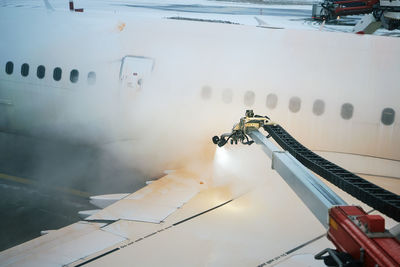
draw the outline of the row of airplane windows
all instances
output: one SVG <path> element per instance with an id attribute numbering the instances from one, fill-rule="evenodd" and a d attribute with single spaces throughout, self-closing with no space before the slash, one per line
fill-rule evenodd
<path id="1" fill-rule="evenodd" d="M 383 108 L 381 116 L 381 122 L 385 125 L 392 125 L 395 118 L 395 111 L 391 108 Z M 341 117 L 346 120 L 352 119 L 354 109 L 353 105 L 350 103 L 344 103 L 341 108 Z M 314 101 L 312 110 L 315 115 L 319 116 L 323 114 L 325 110 L 325 104 L 323 100 L 319 99 Z M 288 107 L 291 112 L 296 113 L 301 109 L 301 99 L 297 97 L 290 98 Z M 266 105 L 269 109 L 273 109 L 277 106 L 278 98 L 275 94 L 268 94 L 266 100 Z M 247 91 L 244 96 L 244 104 L 249 107 L 253 105 L 255 101 L 255 93 L 251 91 Z M 231 103 L 233 98 L 233 91 L 230 89 L 225 89 L 222 94 L 222 100 L 226 103 Z M 211 98 L 212 90 L 210 86 L 203 86 L 201 94 L 204 100 Z M 56 81 L 60 81 L 62 77 L 62 70 L 59 66 L 53 69 L 53 79 Z M 73 83 L 77 83 L 79 79 L 79 71 L 75 69 L 70 71 L 70 81 Z M 45 76 L 45 66 L 41 65 L 37 67 L 36 75 L 39 79 L 43 79 Z M 88 84 L 91 85 L 95 84 L 96 80 L 96 73 L 92 71 L 88 73 L 87 80 Z M 10 61 L 6 63 L 5 71 L 9 76 L 14 72 L 14 63 Z M 25 63 L 21 65 L 21 75 L 26 78 L 29 74 L 29 64 Z"/>
<path id="2" fill-rule="evenodd" d="M 393 125 L 395 118 L 395 112 L 393 108 L 387 107 L 382 110 L 381 116 L 381 120 L 382 124 L 387 125 Z M 341 107 L 340 115 L 343 119 L 348 120 L 353 117 L 354 110 L 354 106 L 350 103 L 344 103 Z M 323 114 L 325 110 L 325 103 L 322 99 L 316 99 L 313 104 L 312 111 L 317 117 Z M 300 111 L 301 105 L 301 99 L 296 96 L 290 98 L 288 107 L 291 112 L 296 113 Z M 275 109 L 278 103 L 278 98 L 276 94 L 271 93 L 266 96 L 266 105 L 270 110 Z M 243 101 L 245 106 L 250 107 L 255 103 L 255 93 L 251 91 L 245 92 Z M 229 89 L 225 89 L 222 93 L 222 101 L 227 104 L 232 102 L 233 98 L 233 90 Z M 208 86 L 204 86 L 201 91 L 202 98 L 206 100 L 211 98 L 212 94 L 212 88 Z"/>
<path id="3" fill-rule="evenodd" d="M 45 78 L 46 70 L 45 66 L 41 65 L 39 66 L 38 66 L 36 70 L 36 74 L 37 78 L 41 79 Z M 70 79 L 71 83 L 77 83 L 79 80 L 79 71 L 75 69 L 74 69 L 70 71 Z M 60 67 L 56 67 L 53 71 L 53 79 L 56 81 L 60 81 L 62 78 L 62 70 Z M 21 75 L 26 78 L 29 74 L 30 67 L 28 63 L 25 63 L 21 65 Z M 92 71 L 88 73 L 87 78 L 87 82 L 90 86 L 91 85 L 95 84 L 96 80 L 96 73 Z M 11 75 L 14 71 L 14 63 L 10 61 L 8 61 L 5 66 L 5 72 L 9 75 Z"/>

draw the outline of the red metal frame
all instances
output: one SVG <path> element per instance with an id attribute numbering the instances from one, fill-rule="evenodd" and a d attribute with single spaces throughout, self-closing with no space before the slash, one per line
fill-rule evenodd
<path id="1" fill-rule="evenodd" d="M 363 6 L 359 7 L 339 7 L 335 9 L 335 16 L 354 15 L 356 15 L 368 13 L 372 12 L 373 10 L 372 6 Z"/>
<path id="2" fill-rule="evenodd" d="M 334 18 L 338 16 L 355 15 L 365 14 L 370 13 L 373 11 L 373 6 L 379 2 L 379 0 L 346 0 L 342 1 L 338 0 L 339 1 L 334 1 L 332 2 L 333 6 L 327 8 L 331 13 L 330 15 Z M 361 4 L 358 6 L 348 6 L 352 4 Z"/>
<path id="3" fill-rule="evenodd" d="M 364 266 L 371 267 L 378 265 L 379 266 L 400 266 L 400 243 L 395 237 L 388 237 L 388 232 L 375 232 L 371 235 L 364 227 L 366 220 L 378 220 L 376 216 L 368 218 L 369 215 L 359 207 L 353 206 L 338 206 L 329 210 L 329 222 L 328 239 L 330 239 L 339 251 L 348 253 L 355 259 L 360 259 L 361 256 L 360 249 L 364 250 L 363 256 Z M 381 230 L 381 226 L 376 229 Z M 370 237 L 367 235 L 373 236 L 375 237 Z M 361 221 L 358 220 L 362 217 Z"/>

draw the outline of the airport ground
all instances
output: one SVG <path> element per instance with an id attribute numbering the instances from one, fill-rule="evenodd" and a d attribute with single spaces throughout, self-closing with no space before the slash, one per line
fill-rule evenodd
<path id="1" fill-rule="evenodd" d="M 57 229 L 70 224 L 79 220 L 78 211 L 96 208 L 89 203 L 89 195 L 132 192 L 144 186 L 146 178 L 135 170 L 120 165 L 118 161 L 107 155 L 99 148 L 59 142 L 52 140 L 42 140 L 21 136 L 14 136 L 0 133 L 0 194 L 1 198 L 0 207 L 1 218 L 0 223 L 0 251 L 40 236 L 41 230 L 48 230 Z"/>

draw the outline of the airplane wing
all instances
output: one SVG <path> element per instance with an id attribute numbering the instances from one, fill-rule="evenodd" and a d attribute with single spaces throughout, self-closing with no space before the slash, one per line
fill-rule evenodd
<path id="1" fill-rule="evenodd" d="M 323 262 L 313 260 L 313 255 L 324 248 L 332 246 L 325 237 L 325 230 L 311 213 L 278 175 L 266 163 L 262 152 L 255 148 L 245 148 L 229 154 L 238 156 L 236 162 L 222 162 L 225 167 L 217 169 L 213 166 L 209 177 L 205 177 L 203 168 L 198 172 L 173 171 L 132 194 L 122 195 L 121 199 L 88 217 L 84 220 L 58 230 L 52 231 L 38 238 L 0 253 L 0 265 L 5 266 L 70 266 L 111 265 L 123 266 L 127 265 L 150 266 L 158 265 L 191 266 L 260 265 L 265 266 L 282 262 L 286 266 L 304 264 L 312 266 L 323 266 Z"/>

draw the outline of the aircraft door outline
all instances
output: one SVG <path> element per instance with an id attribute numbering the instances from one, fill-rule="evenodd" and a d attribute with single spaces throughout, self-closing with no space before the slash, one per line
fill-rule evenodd
<path id="1" fill-rule="evenodd" d="M 135 94 L 139 92 L 143 89 L 145 81 L 149 78 L 154 68 L 154 59 L 146 57 L 138 56 L 125 56 L 122 60 L 119 78 L 120 80 L 120 88 L 124 95 L 128 94 L 129 95 Z"/>

